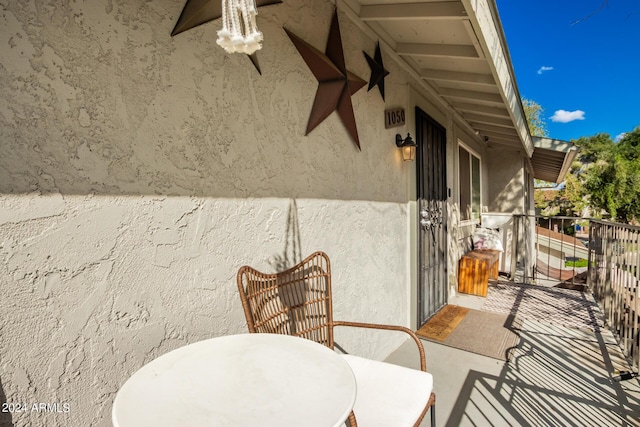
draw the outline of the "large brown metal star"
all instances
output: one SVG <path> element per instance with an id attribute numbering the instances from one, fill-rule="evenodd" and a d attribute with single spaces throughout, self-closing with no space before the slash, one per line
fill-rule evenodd
<path id="1" fill-rule="evenodd" d="M 222 17 L 222 2 L 219 0 L 187 0 L 179 18 L 171 34 L 173 36 L 203 24 Z M 282 0 L 256 0 L 257 7 L 265 6 L 280 3 L 282 3 Z M 259 73 L 262 74 L 256 53 L 248 56 Z"/>
<path id="2" fill-rule="evenodd" d="M 346 68 L 338 20 L 337 10 L 335 9 L 324 54 L 285 28 L 286 32 L 319 83 L 306 131 L 306 136 L 335 110 L 359 150 L 360 146 L 351 97 L 355 93 L 367 83 L 346 69 Z"/>

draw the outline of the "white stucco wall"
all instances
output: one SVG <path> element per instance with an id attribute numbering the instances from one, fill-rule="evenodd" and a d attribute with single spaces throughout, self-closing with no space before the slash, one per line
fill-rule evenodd
<path id="1" fill-rule="evenodd" d="M 489 185 L 488 186 L 488 211 L 515 214 L 524 214 L 524 164 L 525 158 L 522 152 L 518 150 L 501 149 L 493 147 L 488 149 L 488 154 L 487 156 Z"/>
<path id="2" fill-rule="evenodd" d="M 305 138 L 304 131 L 318 83 L 282 29 L 283 25 L 323 51 L 333 7 L 330 2 L 294 0 L 261 9 L 258 23 L 265 36 L 265 46 L 258 54 L 263 74 L 259 75 L 245 56 L 225 54 L 215 43 L 218 21 L 171 38 L 169 34 L 182 8 L 182 0 L 113 2 L 93 1 L 13 2 L 3 7 L 0 22 L 0 234 L 0 396 L 9 401 L 70 403 L 70 412 L 15 414 L 9 420 L 18 426 L 110 426 L 111 402 L 120 385 L 143 364 L 174 348 L 209 337 L 247 332 L 234 278 L 243 263 L 271 272 L 316 250 L 325 250 L 332 259 L 335 318 L 406 325 L 409 318 L 409 201 L 413 167 L 403 163 L 393 143 L 395 134 L 413 130 L 406 128 L 384 129 L 384 108 L 407 105 L 409 79 L 393 61 L 387 61 L 386 105 L 377 91 L 362 89 L 352 97 L 362 148 L 358 153 L 335 113 Z M 376 43 L 340 14 L 347 67 L 367 81 L 370 72 L 361 50 L 373 53 Z M 336 340 L 354 353 L 381 359 L 403 341 L 401 336 L 366 336 L 341 331 Z"/>

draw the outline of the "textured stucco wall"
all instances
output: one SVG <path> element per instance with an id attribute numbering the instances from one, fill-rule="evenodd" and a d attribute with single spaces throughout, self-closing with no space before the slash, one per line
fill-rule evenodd
<path id="1" fill-rule="evenodd" d="M 523 153 L 517 150 L 510 150 L 491 147 L 487 151 L 488 163 L 489 195 L 487 203 L 489 212 L 500 212 L 516 214 L 520 214 L 524 213 L 524 160 Z"/>
<path id="2" fill-rule="evenodd" d="M 119 386 L 141 365 L 176 347 L 209 337 L 247 331 L 234 284 L 236 271 L 244 263 L 272 272 L 320 248 L 332 257 L 336 318 L 399 324 L 408 322 L 408 213 L 410 166 L 403 164 L 393 143 L 395 133 L 410 129 L 384 129 L 382 101 L 377 91 L 360 90 L 352 98 L 363 150 L 358 153 L 335 113 L 305 138 L 303 133 L 318 84 L 282 29 L 283 25 L 323 51 L 333 5 L 323 1 L 286 0 L 284 4 L 262 8 L 258 22 L 266 41 L 258 55 L 264 75 L 260 76 L 245 56 L 224 54 L 215 44 L 218 21 L 172 38 L 168 36 L 183 6 L 182 0 L 84 1 L 32 1 L 3 3 L 0 19 L 0 241 L 0 395 L 13 402 L 70 403 L 70 412 L 14 414 L 1 420 L 20 426 L 110 426 L 111 402 Z M 372 54 L 376 43 L 340 14 L 347 66 L 366 81 L 370 72 L 361 50 Z M 336 339 L 355 353 L 381 359 L 403 341 L 401 337 L 362 337 L 359 332 L 341 332 Z M 410 80 L 393 61 L 387 61 L 387 107 L 406 106 Z"/>

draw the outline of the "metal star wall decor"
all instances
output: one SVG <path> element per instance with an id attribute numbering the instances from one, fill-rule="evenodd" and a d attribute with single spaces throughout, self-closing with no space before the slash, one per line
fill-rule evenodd
<path id="1" fill-rule="evenodd" d="M 222 5 L 221 0 L 187 0 L 179 18 L 171 34 L 173 36 L 203 24 L 220 18 L 222 14 Z M 284 2 L 281 0 L 256 0 L 257 7 L 265 6 Z M 256 69 L 261 75 L 261 70 L 259 66 L 258 59 L 256 54 L 248 55 Z"/>
<path id="2" fill-rule="evenodd" d="M 305 135 L 307 135 L 334 111 L 336 111 L 356 146 L 360 150 L 360 146 L 351 97 L 355 93 L 367 83 L 346 69 L 337 12 L 335 9 L 324 54 L 285 28 L 287 34 L 314 75 L 319 83 Z"/>
<path id="3" fill-rule="evenodd" d="M 369 92 L 374 86 L 378 86 L 378 88 L 382 97 L 383 101 L 385 100 L 385 91 L 384 78 L 390 73 L 384 67 L 381 54 L 380 46 L 378 41 L 373 59 L 367 53 L 363 51 L 363 52 L 371 70 L 371 75 L 369 83 L 368 90 Z"/>

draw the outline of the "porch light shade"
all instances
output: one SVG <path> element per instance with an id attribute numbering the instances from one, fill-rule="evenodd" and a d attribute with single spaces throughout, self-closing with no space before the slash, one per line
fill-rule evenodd
<path id="1" fill-rule="evenodd" d="M 407 137 L 403 139 L 400 134 L 396 134 L 396 146 L 400 148 L 402 152 L 403 161 L 413 161 L 415 158 L 416 148 L 416 144 L 411 137 L 410 134 L 407 134 Z"/>
<path id="2" fill-rule="evenodd" d="M 414 145 L 410 145 L 408 146 L 403 146 L 402 149 L 402 153 L 403 161 L 413 161 L 415 158 L 416 146 Z"/>

